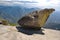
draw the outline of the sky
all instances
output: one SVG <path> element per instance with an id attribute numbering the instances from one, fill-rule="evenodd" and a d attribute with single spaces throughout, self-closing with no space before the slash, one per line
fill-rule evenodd
<path id="1" fill-rule="evenodd" d="M 30 7 L 34 7 L 45 8 L 55 8 L 56 10 L 60 10 L 59 7 L 60 9 L 60 0 L 0 0 L 0 4 L 11 5 L 17 4 L 18 5 L 23 5 L 30 8 Z M 7 1 L 12 1 L 10 2 L 5 2 Z M 20 1 L 24 1 L 25 2 L 20 2 Z M 4 2 L 3 3 L 3 1 L 4 1 Z"/>

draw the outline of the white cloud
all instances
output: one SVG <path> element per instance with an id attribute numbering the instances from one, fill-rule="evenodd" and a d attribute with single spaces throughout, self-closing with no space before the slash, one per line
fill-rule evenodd
<path id="1" fill-rule="evenodd" d="M 1 1 L 12 1 L 10 0 L 0 0 Z"/>
<path id="2" fill-rule="evenodd" d="M 54 6 L 58 5 L 60 1 L 58 0 L 48 0 L 50 1 L 44 0 L 45 1 L 41 0 L 34 0 L 39 3 L 36 4 L 39 6 Z"/>
<path id="3" fill-rule="evenodd" d="M 59 9 L 60 7 L 60 0 L 48 0 L 50 1 L 46 0 L 32 0 L 38 2 L 37 4 L 36 2 L 36 6 L 44 8 L 52 8 Z"/>
<path id="4" fill-rule="evenodd" d="M 9 5 L 9 4 L 21 4 L 28 7 L 40 7 L 40 8 L 42 7 L 42 8 L 47 8 L 48 7 L 48 8 L 56 8 L 56 9 L 59 9 L 60 8 L 60 0 L 5 0 L 5 1 L 30 1 L 30 2 L 37 2 L 37 3 L 22 3 L 22 2 L 12 2 L 12 3 L 9 3 L 9 2 L 7 3 L 6 2 L 4 4 L 8 4 Z M 3 2 L 4 0 L 2 0 Z M 1 0 L 0 0 L 1 1 Z M 1 3 L 1 2 L 0 3 Z"/>
<path id="5" fill-rule="evenodd" d="M 1 1 L 33 1 L 31 0 L 0 0 Z"/>

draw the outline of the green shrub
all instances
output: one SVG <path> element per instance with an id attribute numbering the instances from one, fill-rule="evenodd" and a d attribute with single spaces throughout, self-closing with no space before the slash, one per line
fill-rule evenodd
<path id="1" fill-rule="evenodd" d="M 9 23 L 11 27 L 12 26 L 16 26 L 18 24 L 13 23 Z"/>
<path id="2" fill-rule="evenodd" d="M 8 25 L 8 21 L 6 20 L 2 20 L 2 24 L 4 25 Z"/>

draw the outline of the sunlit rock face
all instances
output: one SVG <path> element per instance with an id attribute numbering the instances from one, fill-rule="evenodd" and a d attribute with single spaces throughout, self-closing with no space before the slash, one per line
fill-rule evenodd
<path id="1" fill-rule="evenodd" d="M 37 10 L 30 13 L 26 15 L 20 19 L 18 20 L 18 24 L 22 26 L 22 27 L 26 27 L 37 28 L 41 28 L 46 22 L 48 18 L 53 11 L 55 11 L 55 9 L 51 8 L 52 9 L 47 9 Z"/>

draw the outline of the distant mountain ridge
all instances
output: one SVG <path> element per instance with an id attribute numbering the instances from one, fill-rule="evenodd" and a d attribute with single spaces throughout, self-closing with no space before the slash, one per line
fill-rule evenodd
<path id="1" fill-rule="evenodd" d="M 21 6 L 8 6 L 0 5 L 0 17 L 2 17 L 4 19 L 8 20 L 9 22 L 16 23 L 18 20 L 19 19 L 26 14 L 31 12 L 35 10 L 38 10 L 38 8 L 29 8 Z"/>

